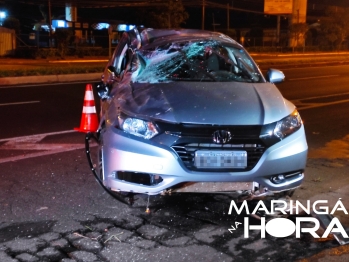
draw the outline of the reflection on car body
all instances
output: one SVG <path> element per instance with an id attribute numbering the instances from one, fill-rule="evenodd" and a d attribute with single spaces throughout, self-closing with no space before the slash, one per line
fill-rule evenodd
<path id="1" fill-rule="evenodd" d="M 244 48 L 232 39 L 220 33 L 197 30 L 172 30 L 136 29 L 125 32 L 107 66 L 100 83 L 96 87 L 101 101 L 100 124 L 98 132 L 99 156 L 98 178 L 107 190 L 114 192 L 128 192 L 152 195 L 169 192 L 236 192 L 243 195 L 260 196 L 284 192 L 288 194 L 302 183 L 307 155 L 307 146 L 304 129 L 301 118 L 294 105 L 285 99 L 273 83 L 283 81 L 284 76 L 281 71 L 270 69 L 265 77 Z"/>

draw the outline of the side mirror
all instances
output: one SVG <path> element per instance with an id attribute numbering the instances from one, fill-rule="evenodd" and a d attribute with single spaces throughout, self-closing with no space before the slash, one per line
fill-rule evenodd
<path id="1" fill-rule="evenodd" d="M 284 81 L 285 77 L 284 73 L 282 71 L 275 69 L 269 69 L 266 75 L 266 80 L 272 83 L 279 83 Z"/>

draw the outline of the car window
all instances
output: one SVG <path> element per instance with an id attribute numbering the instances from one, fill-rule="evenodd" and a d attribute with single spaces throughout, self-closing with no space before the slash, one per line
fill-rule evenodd
<path id="1" fill-rule="evenodd" d="M 116 65 L 116 72 L 119 74 L 121 74 L 125 69 L 128 62 L 127 49 L 128 51 L 128 45 L 126 44 L 123 48 L 120 55 Z"/>
<path id="2" fill-rule="evenodd" d="M 189 41 L 181 42 L 174 42 L 168 43 L 148 49 L 139 51 L 138 54 L 145 62 L 142 69 L 137 76 L 133 77 L 133 81 L 138 82 L 158 82 L 181 81 L 210 81 L 227 82 L 231 81 L 244 82 L 262 82 L 263 78 L 254 62 L 244 49 L 221 42 L 211 40 L 209 41 L 199 41 L 193 42 Z"/>

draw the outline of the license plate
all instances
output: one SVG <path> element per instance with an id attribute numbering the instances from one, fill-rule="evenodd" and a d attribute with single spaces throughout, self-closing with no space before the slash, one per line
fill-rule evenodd
<path id="1" fill-rule="evenodd" d="M 194 165 L 198 168 L 242 168 L 240 169 L 246 168 L 247 164 L 247 151 L 229 151 L 207 150 L 199 150 L 195 152 Z"/>

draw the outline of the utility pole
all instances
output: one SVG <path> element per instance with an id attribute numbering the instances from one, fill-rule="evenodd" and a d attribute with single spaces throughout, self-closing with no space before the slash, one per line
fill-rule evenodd
<path id="1" fill-rule="evenodd" d="M 112 25 L 109 24 L 108 31 L 108 47 L 109 53 L 109 57 L 110 59 L 112 54 L 111 49 L 112 49 L 111 45 L 112 39 L 113 29 Z"/>
<path id="2" fill-rule="evenodd" d="M 215 25 L 214 13 L 212 13 L 213 25 L 212 23 L 213 27 L 213 31 L 215 31 L 215 27 L 216 23 Z"/>
<path id="3" fill-rule="evenodd" d="M 280 40 L 280 15 L 277 15 L 277 33 L 276 42 L 277 46 L 279 46 Z"/>
<path id="4" fill-rule="evenodd" d="M 205 0 L 202 0 L 202 30 L 204 30 L 205 16 Z"/>
<path id="5" fill-rule="evenodd" d="M 49 17 L 49 46 L 51 49 L 52 45 L 52 24 L 51 9 L 51 0 L 48 0 Z"/>
<path id="6" fill-rule="evenodd" d="M 213 23 L 212 22 L 213 28 L 214 33 L 215 31 L 215 26 L 217 25 L 221 25 L 216 23 L 215 22 L 214 13 L 212 13 Z"/>
<path id="7" fill-rule="evenodd" d="M 297 9 L 297 23 L 299 23 L 299 9 Z"/>
<path id="8" fill-rule="evenodd" d="M 229 3 L 227 3 L 227 31 L 229 31 L 230 23 L 230 14 Z"/>

